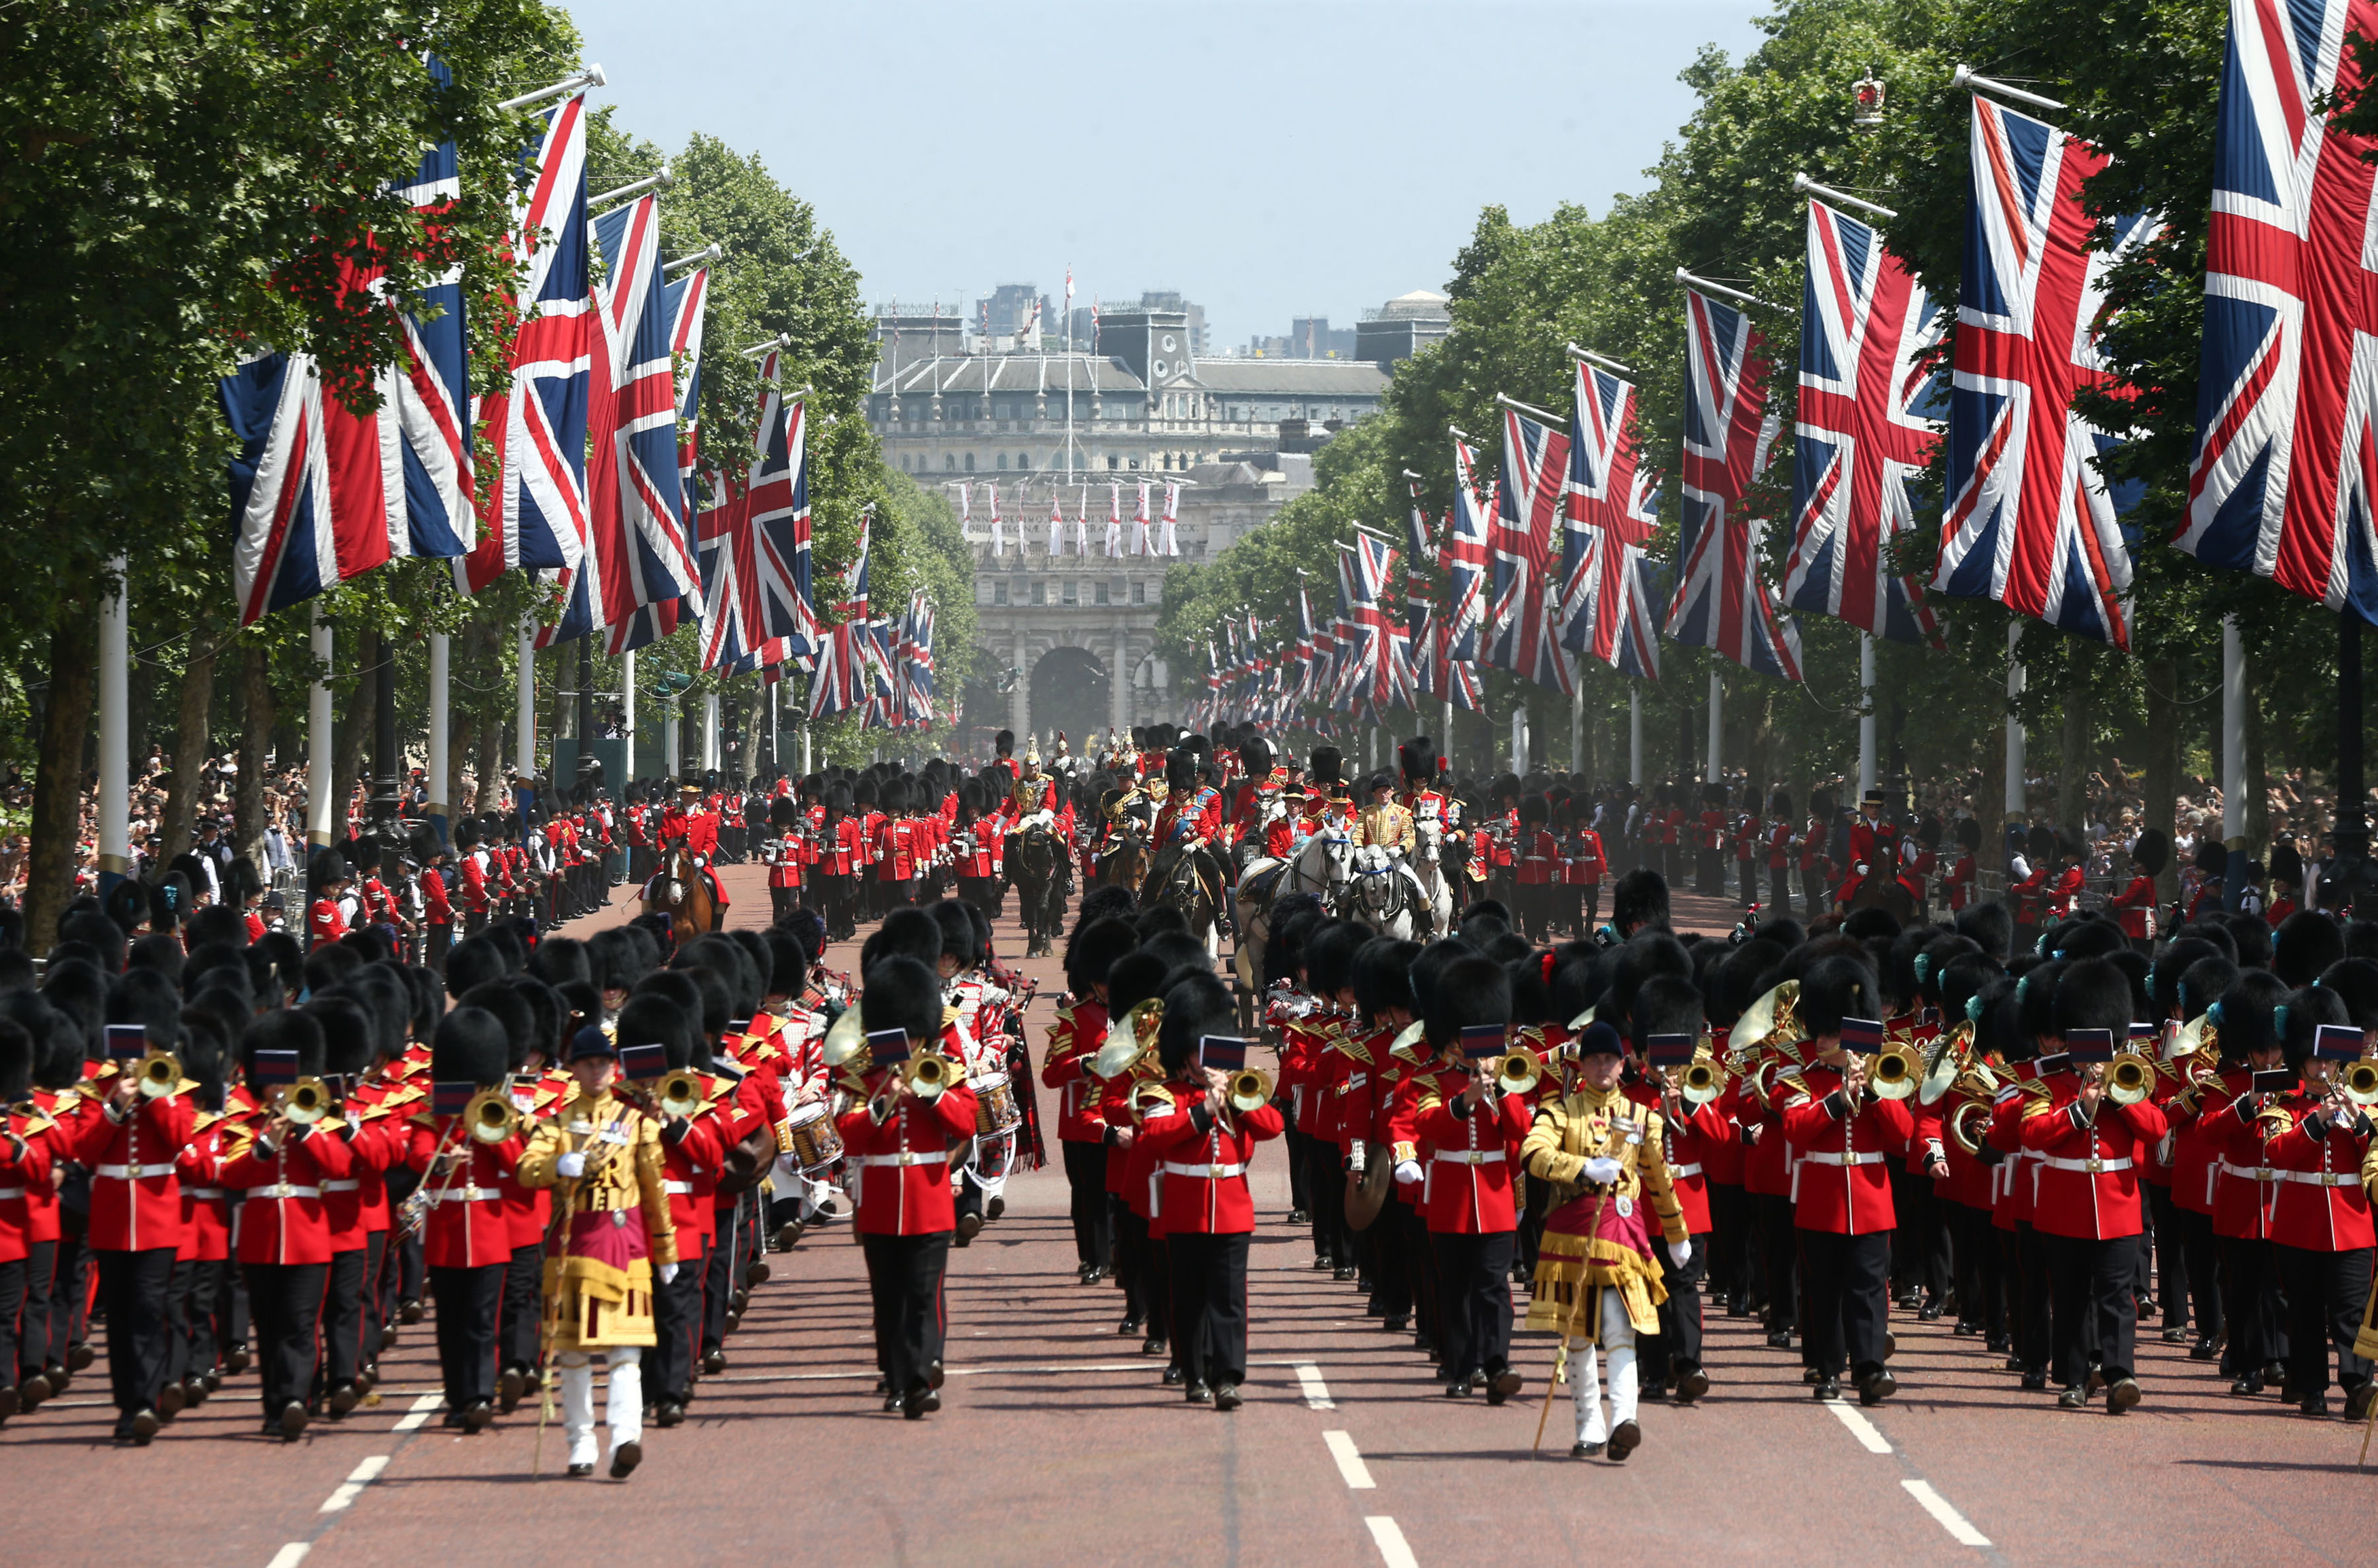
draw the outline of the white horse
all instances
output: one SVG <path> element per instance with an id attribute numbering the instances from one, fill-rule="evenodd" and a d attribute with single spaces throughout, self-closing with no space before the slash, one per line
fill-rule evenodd
<path id="1" fill-rule="evenodd" d="M 1453 906 L 1452 886 L 1442 867 L 1443 822 L 1432 817 L 1416 821 L 1417 852 L 1406 864 L 1419 887 L 1435 936 L 1450 935 Z"/>
<path id="2" fill-rule="evenodd" d="M 1343 909 L 1351 880 L 1352 842 L 1346 829 L 1332 826 L 1312 833 L 1289 858 L 1257 857 L 1245 865 L 1233 889 L 1237 935 L 1232 967 L 1245 994 L 1253 995 L 1260 978 L 1255 970 L 1268 933 L 1269 911 L 1279 898 L 1293 892 L 1318 893 L 1325 908 L 1334 912 Z"/>
<path id="3" fill-rule="evenodd" d="M 1426 940 L 1439 930 L 1437 910 L 1423 887 L 1416 873 L 1386 846 L 1374 844 L 1356 849 L 1352 861 L 1353 881 L 1345 914 L 1382 935 L 1398 939 Z M 1449 917 L 1449 895 L 1446 895 L 1447 914 Z"/>

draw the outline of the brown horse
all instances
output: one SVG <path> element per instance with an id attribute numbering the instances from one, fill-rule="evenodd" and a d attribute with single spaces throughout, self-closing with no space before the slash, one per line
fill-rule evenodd
<path id="1" fill-rule="evenodd" d="M 668 913 L 679 939 L 717 928 L 717 913 L 706 878 L 695 862 L 695 856 L 680 842 L 667 848 L 653 880 L 647 885 L 646 911 Z"/>
<path id="2" fill-rule="evenodd" d="M 1098 861 L 1097 884 L 1102 886 L 1123 886 L 1139 894 L 1148 869 L 1150 857 L 1147 842 L 1135 834 L 1111 835 L 1101 847 Z"/>

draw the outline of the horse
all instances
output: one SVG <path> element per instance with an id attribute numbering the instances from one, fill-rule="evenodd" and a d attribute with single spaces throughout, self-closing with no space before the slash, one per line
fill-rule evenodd
<path id="1" fill-rule="evenodd" d="M 1346 905 L 1347 915 L 1380 934 L 1402 940 L 1426 940 L 1450 928 L 1450 892 L 1441 880 L 1434 895 L 1423 887 L 1417 873 L 1384 845 L 1366 845 L 1354 851 L 1351 866 L 1353 877 Z M 1435 846 L 1433 841 L 1426 845 L 1433 855 Z"/>
<path id="2" fill-rule="evenodd" d="M 1884 868 L 1877 867 L 1859 881 L 1846 906 L 1851 911 L 1870 908 L 1884 908 L 1903 926 L 1911 922 L 1916 913 L 1916 901 L 1905 887 Z"/>
<path id="3" fill-rule="evenodd" d="M 1027 957 L 1051 954 L 1053 936 L 1063 926 L 1064 854 L 1051 816 L 1045 809 L 1026 818 L 1014 835 L 1015 841 L 1006 856 L 1007 880 L 1019 892 L 1019 916 L 1027 930 Z"/>
<path id="4" fill-rule="evenodd" d="M 1097 883 L 1100 886 L 1123 886 L 1137 896 L 1150 867 L 1147 841 L 1134 833 L 1111 834 L 1101 844 L 1098 856 Z"/>
<path id="5" fill-rule="evenodd" d="M 1163 875 L 1146 883 L 1140 890 L 1140 906 L 1144 909 L 1168 905 L 1180 911 L 1186 920 L 1191 933 L 1205 944 L 1209 956 L 1219 956 L 1219 930 L 1217 921 L 1219 907 L 1217 893 L 1201 873 L 1201 857 L 1187 849 L 1176 851 Z"/>
<path id="6" fill-rule="evenodd" d="M 648 912 L 664 912 L 671 916 L 672 929 L 682 936 L 710 931 L 717 927 L 717 914 L 705 876 L 695 863 L 694 855 L 680 842 L 668 845 L 652 880 L 646 885 L 644 899 Z"/>
<path id="7" fill-rule="evenodd" d="M 1459 871 L 1459 863 L 1450 873 L 1446 867 L 1444 825 L 1439 819 L 1421 819 L 1416 824 L 1417 853 L 1407 864 L 1417 881 L 1427 906 L 1434 931 L 1438 935 L 1448 935 L 1452 928 L 1454 890 L 1452 879 Z"/>
<path id="8" fill-rule="evenodd" d="M 1342 911 L 1351 881 L 1351 840 L 1344 830 L 1332 828 L 1314 833 L 1287 859 L 1261 856 L 1247 861 L 1233 890 L 1237 935 L 1233 966 L 1243 993 L 1253 995 L 1260 980 L 1255 969 L 1267 937 L 1270 909 L 1280 896 L 1295 892 L 1318 893 L 1326 910 Z"/>

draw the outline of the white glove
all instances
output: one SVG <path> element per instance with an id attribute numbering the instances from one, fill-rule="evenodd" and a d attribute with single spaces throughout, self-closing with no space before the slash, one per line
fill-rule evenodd
<path id="1" fill-rule="evenodd" d="M 1408 1160 L 1397 1163 L 1394 1171 L 1394 1179 L 1399 1184 L 1408 1185 L 1420 1183 L 1423 1178 L 1423 1168 L 1417 1162 Z"/>
<path id="2" fill-rule="evenodd" d="M 1689 1240 L 1666 1242 L 1666 1251 L 1673 1265 L 1680 1270 L 1687 1266 L 1691 1259 L 1692 1250 Z"/>
<path id="3" fill-rule="evenodd" d="M 572 1151 L 558 1155 L 557 1161 L 557 1171 L 562 1177 L 571 1179 L 581 1178 L 585 1174 L 586 1157 L 582 1152 Z"/>
<path id="4" fill-rule="evenodd" d="M 1583 1167 L 1583 1174 L 1588 1180 L 1596 1183 L 1608 1183 L 1615 1181 L 1624 1168 L 1617 1159 L 1605 1155 L 1598 1155 L 1588 1159 Z"/>
<path id="5" fill-rule="evenodd" d="M 666 1286 L 673 1282 L 679 1272 L 680 1266 L 674 1262 L 659 1265 L 657 1272 L 659 1282 Z"/>

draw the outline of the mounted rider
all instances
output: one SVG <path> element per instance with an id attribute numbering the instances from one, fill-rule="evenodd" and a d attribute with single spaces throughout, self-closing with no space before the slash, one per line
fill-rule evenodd
<path id="1" fill-rule="evenodd" d="M 1160 889 L 1183 855 L 1193 856 L 1198 874 L 1218 910 L 1222 908 L 1229 880 L 1210 845 L 1222 832 L 1221 792 L 1202 781 L 1200 750 L 1206 744 L 1204 737 L 1192 735 L 1167 755 L 1164 766 L 1165 796 L 1157 812 L 1153 840 L 1157 854 L 1146 886 Z"/>
<path id="2" fill-rule="evenodd" d="M 730 902 L 713 866 L 717 851 L 718 818 L 704 805 L 701 787 L 688 783 L 679 790 L 681 806 L 672 807 L 661 819 L 659 830 L 660 858 L 665 862 L 670 848 L 681 844 L 687 848 L 700 875 L 704 879 L 716 912 L 715 928 L 724 929 Z M 664 901 L 656 885 L 665 879 L 658 868 L 639 894 L 648 906 L 658 907 Z"/>

